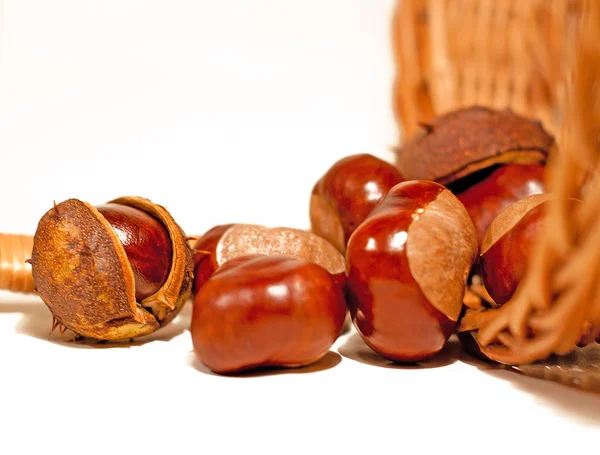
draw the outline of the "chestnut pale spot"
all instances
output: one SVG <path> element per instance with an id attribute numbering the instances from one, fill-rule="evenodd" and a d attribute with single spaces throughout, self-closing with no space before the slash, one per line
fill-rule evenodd
<path id="1" fill-rule="evenodd" d="M 221 265 L 234 258 L 240 256 L 261 254 L 269 256 L 280 255 L 304 260 L 318 264 L 334 275 L 343 273 L 345 269 L 345 261 L 343 255 L 329 242 L 313 233 L 292 228 L 283 227 L 271 228 L 259 225 L 241 224 L 235 224 L 224 233 L 216 248 L 216 255 L 217 263 Z"/>
<path id="2" fill-rule="evenodd" d="M 505 209 L 501 211 L 488 228 L 483 238 L 481 248 L 481 255 L 487 252 L 496 242 L 516 225 L 522 218 L 525 214 L 537 206 L 551 199 L 553 195 L 547 194 L 535 194 L 515 202 Z"/>
<path id="3" fill-rule="evenodd" d="M 415 280 L 431 305 L 453 321 L 457 321 L 461 310 L 468 275 L 477 253 L 477 238 L 473 224 L 464 207 L 450 191 L 444 189 L 411 224 L 408 230 L 407 254 L 409 266 Z"/>
<path id="4" fill-rule="evenodd" d="M 344 251 L 345 247 L 345 238 L 344 229 L 340 218 L 333 208 L 324 198 L 317 194 L 312 194 L 310 200 L 310 212 L 315 233 L 329 241 L 334 247 L 340 251 Z"/>

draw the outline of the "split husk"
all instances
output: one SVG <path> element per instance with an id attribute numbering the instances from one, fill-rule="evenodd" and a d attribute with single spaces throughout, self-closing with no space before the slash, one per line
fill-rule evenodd
<path id="1" fill-rule="evenodd" d="M 79 336 L 103 340 L 115 340 L 132 338 L 146 335 L 169 323 L 179 312 L 191 293 L 193 270 L 193 257 L 183 232 L 165 208 L 139 197 L 123 197 L 109 202 L 138 208 L 159 220 L 166 229 L 171 240 L 173 253 L 172 266 L 166 281 L 157 292 L 140 302 L 135 301 L 134 274 L 122 244 L 106 219 L 91 204 L 75 199 L 68 199 L 48 211 L 40 220 L 34 238 L 31 261 L 33 281 L 38 294 L 52 312 L 56 321 Z"/>

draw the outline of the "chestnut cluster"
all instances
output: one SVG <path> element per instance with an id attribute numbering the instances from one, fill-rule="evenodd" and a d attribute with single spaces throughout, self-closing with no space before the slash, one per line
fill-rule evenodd
<path id="1" fill-rule="evenodd" d="M 349 317 L 359 335 L 372 350 L 393 362 L 416 362 L 438 354 L 458 328 L 470 288 L 475 289 L 476 277 L 482 280 L 486 304 L 500 306 L 509 300 L 519 285 L 543 218 L 545 204 L 551 197 L 545 193 L 545 163 L 555 143 L 540 124 L 509 112 L 475 107 L 455 110 L 430 122 L 398 151 L 395 164 L 365 153 L 346 157 L 333 164 L 313 186 L 309 206 L 310 230 L 236 223 L 215 226 L 191 244 L 165 209 L 143 198 L 121 198 L 96 207 L 72 198 L 50 209 L 38 224 L 31 261 L 35 288 L 52 312 L 58 324 L 82 336 L 109 340 L 145 335 L 173 320 L 189 296 L 194 299 L 190 331 L 196 357 L 215 373 L 227 374 L 265 367 L 298 367 L 316 362 L 330 350 Z"/>

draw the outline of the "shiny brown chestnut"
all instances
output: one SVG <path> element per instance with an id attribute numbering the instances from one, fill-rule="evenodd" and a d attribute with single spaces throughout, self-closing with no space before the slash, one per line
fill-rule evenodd
<path id="1" fill-rule="evenodd" d="M 315 263 L 290 257 L 251 255 L 234 258 L 223 265 L 210 277 L 195 297 L 190 331 L 195 354 L 202 363 L 216 373 L 229 374 L 265 367 L 298 367 L 316 362 L 326 354 L 340 333 L 346 313 L 345 300 L 340 288 L 325 269 Z"/>
<path id="2" fill-rule="evenodd" d="M 341 159 L 334 163 L 313 187 L 310 200 L 310 219 L 312 231 L 327 240 L 343 253 L 348 239 L 354 230 L 367 216 L 370 212 L 383 198 L 392 187 L 404 180 L 400 171 L 392 164 L 369 154 L 356 154 Z"/>
<path id="3" fill-rule="evenodd" d="M 498 306 L 504 305 L 512 296 L 526 271 L 528 262 L 532 255 L 536 240 L 543 225 L 545 208 L 552 197 L 547 194 L 539 194 L 527 197 L 512 204 L 500 213 L 491 224 L 484 237 L 481 248 L 480 265 L 484 286 Z"/>
<path id="4" fill-rule="evenodd" d="M 112 203 L 95 206 L 96 208 L 110 224 L 123 246 L 134 273 L 136 294 L 136 301 L 140 301 L 157 292 L 167 279 L 172 263 L 172 250 L 171 241 L 165 228 L 158 220 L 142 210 L 125 205 Z"/>
<path id="5" fill-rule="evenodd" d="M 468 275 L 477 252 L 477 242 L 474 226 L 464 207 L 450 191 L 440 184 L 429 181 L 407 181 L 395 186 L 350 237 L 346 251 L 348 303 L 356 329 L 367 345 L 382 356 L 397 362 L 414 362 L 431 357 L 442 349 L 453 332 L 460 314 Z"/>
<path id="6" fill-rule="evenodd" d="M 221 238 L 226 231 L 234 225 L 232 224 L 225 224 L 212 227 L 193 243 L 192 247 L 194 254 L 194 279 L 192 292 L 194 296 L 200 288 L 210 277 L 218 267 L 215 253 L 218 244 Z"/>
<path id="7" fill-rule="evenodd" d="M 37 293 L 50 309 L 57 325 L 70 330 L 79 336 L 105 340 L 127 339 L 148 334 L 167 324 L 176 316 L 191 293 L 193 270 L 193 257 L 183 232 L 165 208 L 146 199 L 138 197 L 123 197 L 96 207 L 77 199 L 68 199 L 51 209 L 41 218 L 34 236 L 31 263 L 33 280 Z"/>
<path id="8" fill-rule="evenodd" d="M 541 194 L 546 192 L 546 166 L 541 164 L 508 164 L 502 166 L 490 168 L 472 175 L 463 181 L 455 183 L 450 188 L 464 205 L 474 223 L 480 246 L 484 235 L 487 229 L 497 215 L 504 209 L 514 202 L 535 194 Z"/>
<path id="9" fill-rule="evenodd" d="M 210 229 L 193 244 L 195 263 L 194 294 L 198 291 L 206 281 L 217 269 L 228 261 L 239 256 L 254 255 L 281 255 L 306 260 L 320 265 L 329 271 L 342 287 L 345 281 L 345 261 L 343 255 L 330 243 L 316 234 L 298 229 L 286 227 L 270 227 L 252 224 L 235 223 L 216 226 Z"/>

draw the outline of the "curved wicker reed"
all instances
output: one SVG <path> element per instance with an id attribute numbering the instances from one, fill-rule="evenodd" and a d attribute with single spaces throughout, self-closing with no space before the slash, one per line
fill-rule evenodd
<path id="1" fill-rule="evenodd" d="M 576 1 L 558 0 L 520 0 L 496 2 L 492 0 L 401 0 L 395 23 L 399 72 L 394 101 L 397 115 L 405 134 L 410 135 L 417 127 L 418 122 L 456 107 L 477 103 L 499 108 L 511 107 L 523 115 L 540 119 L 558 138 L 560 151 L 550 158 L 549 189 L 557 196 L 547 212 L 548 217 L 525 276 L 511 301 L 499 309 L 470 310 L 463 320 L 485 355 L 498 362 L 512 365 L 532 363 L 553 354 L 566 355 L 579 345 L 592 342 L 600 333 L 600 44 L 600 2 L 593 0 Z M 566 198 L 576 198 L 584 201 L 575 213 L 568 212 Z M 408 40 L 416 36 L 418 52 Z"/>
<path id="2" fill-rule="evenodd" d="M 25 262 L 30 259 L 33 245 L 33 237 L 28 235 L 8 234 L 0 234 L 0 290 L 4 290 L 23 293 L 32 293 L 34 289 L 30 265 Z"/>
<path id="3" fill-rule="evenodd" d="M 479 104 L 498 109 L 511 107 L 516 113 L 541 120 L 547 130 L 557 136 L 561 124 L 565 93 L 564 76 L 573 52 L 582 5 L 581 0 L 400 0 L 394 16 L 393 33 L 393 44 L 396 57 L 398 78 L 395 83 L 393 99 L 394 111 L 405 138 L 417 132 L 418 124 L 454 108 Z"/>

